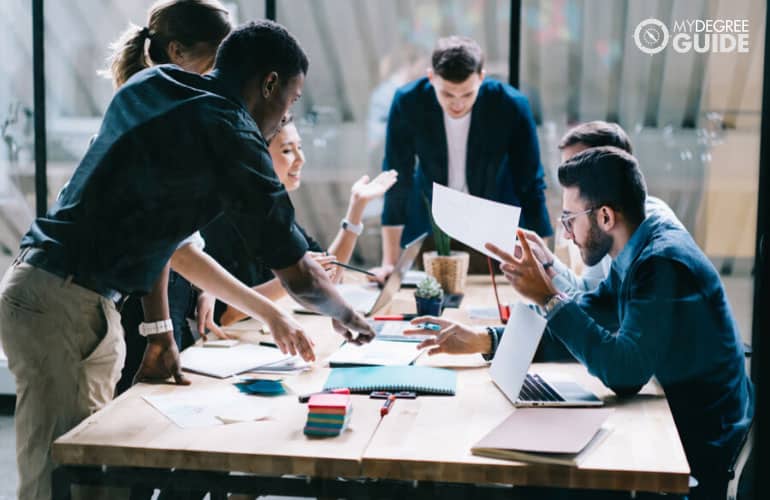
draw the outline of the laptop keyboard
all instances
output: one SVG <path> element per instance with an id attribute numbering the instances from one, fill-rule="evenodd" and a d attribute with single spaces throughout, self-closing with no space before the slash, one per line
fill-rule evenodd
<path id="1" fill-rule="evenodd" d="M 527 373 L 526 377 L 519 396 L 519 400 L 527 402 L 530 401 L 564 401 L 564 399 L 546 382 L 537 374 L 531 374 Z"/>

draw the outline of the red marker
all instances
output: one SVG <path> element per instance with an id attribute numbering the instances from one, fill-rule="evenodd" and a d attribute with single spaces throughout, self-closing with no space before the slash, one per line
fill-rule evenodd
<path id="1" fill-rule="evenodd" d="M 302 395 L 299 396 L 298 399 L 300 403 L 307 403 L 311 396 L 321 394 L 350 394 L 350 390 L 347 388 L 338 388 L 340 389 L 335 389 L 322 391 L 310 394 Z"/>
<path id="2" fill-rule="evenodd" d="M 419 316 L 416 314 L 398 314 L 396 315 L 390 315 L 374 316 L 372 320 L 379 321 L 406 321 L 411 320 Z"/>
<path id="3" fill-rule="evenodd" d="M 384 403 L 380 410 L 380 414 L 382 418 L 383 417 L 388 414 L 396 399 L 396 395 L 393 394 L 392 393 Z"/>

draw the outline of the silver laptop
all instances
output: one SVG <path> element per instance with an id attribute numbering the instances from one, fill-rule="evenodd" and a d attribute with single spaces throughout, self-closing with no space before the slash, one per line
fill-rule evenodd
<path id="1" fill-rule="evenodd" d="M 343 298 L 356 310 L 368 316 L 383 308 L 390 303 L 396 293 L 400 290 L 403 279 L 412 266 L 421 248 L 423 242 L 427 236 L 427 232 L 406 245 L 392 272 L 381 289 L 356 285 L 339 285 L 338 289 Z"/>
<path id="2" fill-rule="evenodd" d="M 603 401 L 576 383 L 568 381 L 550 382 L 543 377 L 528 371 L 547 323 L 544 318 L 522 303 L 517 303 L 512 309 L 510 317 L 490 368 L 490 374 L 494 383 L 515 406 L 602 406 Z"/>

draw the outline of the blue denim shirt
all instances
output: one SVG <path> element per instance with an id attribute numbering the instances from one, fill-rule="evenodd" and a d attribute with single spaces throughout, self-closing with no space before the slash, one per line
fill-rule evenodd
<path id="1" fill-rule="evenodd" d="M 487 199 L 522 207 L 520 225 L 544 236 L 551 236 L 552 230 L 545 202 L 545 185 L 543 168 L 540 159 L 536 128 L 526 96 L 510 86 L 492 79 L 484 79 L 472 110 L 467 146 L 466 177 L 469 193 Z M 393 100 L 388 119 L 383 170 L 396 169 L 399 174 L 397 183 L 385 194 L 382 225 L 405 225 L 402 242 L 409 242 L 424 232 L 431 232 L 431 225 L 424 199 L 432 200 L 432 182 L 448 185 L 448 162 L 447 141 L 442 112 L 433 88 L 427 78 L 421 78 L 399 89 Z"/>
<path id="2" fill-rule="evenodd" d="M 743 346 L 718 274 L 686 230 L 669 220 L 652 214 L 639 226 L 612 264 L 610 274 L 594 292 L 579 295 L 551 313 L 548 324 L 549 332 L 563 342 L 571 353 L 607 386 L 621 393 L 639 388 L 655 376 L 664 389 L 694 476 L 703 478 L 713 474 L 724 474 L 751 422 L 754 408 L 753 386 L 745 371 Z"/>

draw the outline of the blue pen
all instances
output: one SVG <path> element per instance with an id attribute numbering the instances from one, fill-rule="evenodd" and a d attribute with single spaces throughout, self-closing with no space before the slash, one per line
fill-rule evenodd
<path id="1" fill-rule="evenodd" d="M 441 326 L 437 324 L 431 323 L 420 323 L 414 326 L 418 327 L 417 328 L 434 331 L 439 331 L 441 330 Z"/>

